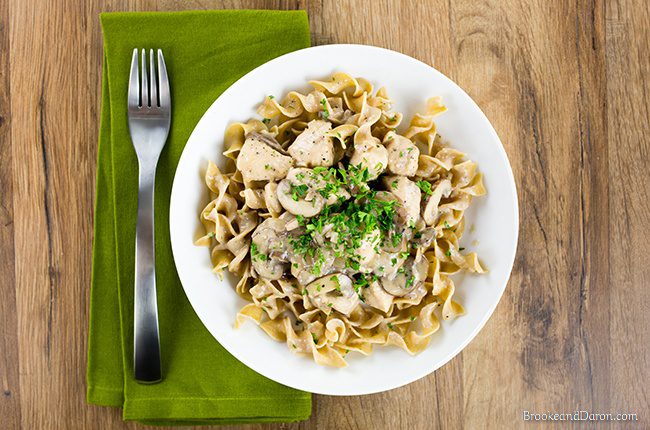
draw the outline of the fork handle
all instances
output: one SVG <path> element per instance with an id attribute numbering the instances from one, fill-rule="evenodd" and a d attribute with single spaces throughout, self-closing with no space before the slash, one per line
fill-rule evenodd
<path id="1" fill-rule="evenodd" d="M 154 217 L 154 190 L 156 166 L 156 161 L 139 163 L 139 178 L 138 207 L 136 231 L 135 286 L 134 309 L 134 371 L 135 379 L 141 383 L 155 383 L 161 381 L 161 364 L 155 272 Z"/>

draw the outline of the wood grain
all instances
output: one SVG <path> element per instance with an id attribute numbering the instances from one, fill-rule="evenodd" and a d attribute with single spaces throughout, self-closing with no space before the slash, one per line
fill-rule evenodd
<path id="1" fill-rule="evenodd" d="M 281 427 L 295 429 L 344 429 L 517 428 L 530 425 L 521 419 L 524 409 L 533 412 L 587 410 L 603 412 L 636 412 L 640 420 L 625 427 L 649 428 L 650 406 L 647 383 L 650 378 L 650 187 L 648 183 L 650 119 L 650 12 L 645 0 L 580 0 L 574 3 L 513 0 L 388 1 L 270 0 L 245 1 L 99 0 L 61 2 L 54 0 L 10 0 L 0 2 L 0 251 L 0 414 L 3 428 L 140 428 L 139 424 L 122 422 L 118 410 L 85 405 L 85 367 L 95 162 L 99 112 L 102 46 L 98 17 L 99 11 L 234 8 L 305 9 L 309 12 L 313 43 L 366 43 L 400 51 L 435 66 L 466 89 L 491 120 L 506 148 L 517 181 L 521 217 L 519 249 L 510 283 L 494 315 L 474 341 L 458 356 L 432 375 L 400 389 L 364 397 L 315 397 L 311 420 Z M 536 428 L 558 428 L 556 422 L 535 423 Z M 238 428 L 271 429 L 274 425 L 251 425 Z M 585 427 L 585 422 L 563 427 Z"/>

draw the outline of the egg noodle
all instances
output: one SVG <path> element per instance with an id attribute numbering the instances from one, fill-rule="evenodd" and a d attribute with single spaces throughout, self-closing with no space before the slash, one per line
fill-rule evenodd
<path id="1" fill-rule="evenodd" d="M 453 300 L 455 285 L 449 276 L 462 271 L 485 273 L 475 252 L 467 252 L 458 244 L 465 229 L 464 213 L 474 197 L 486 194 L 476 163 L 465 159 L 464 154 L 443 144 L 433 118 L 447 110 L 438 96 L 428 100 L 425 114 L 415 114 L 402 134 L 398 132 L 404 116 L 391 110 L 392 101 L 383 87 L 375 91 L 368 80 L 336 72 L 328 80 L 308 82 L 314 89 L 306 94 L 293 91 L 280 100 L 268 95 L 257 109 L 262 118 L 229 125 L 225 133 L 225 157 L 229 158 L 224 172 L 209 161 L 205 178 L 212 199 L 199 216 L 207 232 L 195 244 L 210 247 L 214 271 L 221 276 L 225 269 L 239 277 L 235 292 L 250 302 L 236 315 L 236 327 L 250 319 L 276 341 L 285 342 L 293 353 L 311 354 L 316 363 L 336 367 L 347 366 L 345 356 L 352 351 L 368 356 L 375 345 L 397 345 L 413 355 L 424 350 L 439 327 L 439 316 L 449 320 L 465 313 L 463 307 Z"/>

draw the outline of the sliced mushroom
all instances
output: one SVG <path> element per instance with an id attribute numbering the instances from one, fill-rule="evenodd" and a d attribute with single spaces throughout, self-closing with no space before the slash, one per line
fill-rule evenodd
<path id="1" fill-rule="evenodd" d="M 269 142 L 273 138 L 257 133 L 249 133 L 243 145 L 237 158 L 237 167 L 246 183 L 253 181 L 273 181 L 281 179 L 285 177 L 292 163 L 291 157 L 284 155 L 272 146 Z"/>
<path id="2" fill-rule="evenodd" d="M 368 139 L 354 144 L 354 150 L 349 161 L 350 165 L 356 166 L 367 167 L 369 174 L 369 179 L 373 180 L 379 177 L 385 170 L 388 164 L 388 152 L 386 148 L 379 143 L 378 139 Z"/>
<path id="3" fill-rule="evenodd" d="M 318 120 L 314 120 L 309 122 L 307 127 L 295 140 L 288 149 L 288 153 L 295 159 L 298 166 L 314 167 L 319 166 L 323 166 L 328 167 L 333 165 L 335 159 L 333 139 L 325 134 L 331 130 L 331 123 L 326 121 Z"/>
<path id="4" fill-rule="evenodd" d="M 414 176 L 418 168 L 418 161 L 420 152 L 416 145 L 409 139 L 399 135 L 392 131 L 389 131 L 384 139 L 388 153 L 388 164 L 387 168 L 388 172 L 395 175 Z"/>
<path id="5" fill-rule="evenodd" d="M 369 286 L 369 287 L 364 290 L 363 294 L 366 304 L 375 308 L 385 313 L 389 310 L 393 302 L 394 296 L 388 293 L 381 287 L 380 283 L 376 281 L 372 281 Z"/>
<path id="6" fill-rule="evenodd" d="M 271 280 L 275 280 L 280 279 L 289 267 L 288 263 L 282 261 L 278 256 L 285 252 L 287 247 L 286 236 L 283 234 L 285 230 L 285 225 L 284 221 L 276 218 L 269 218 L 259 224 L 252 235 L 252 243 L 257 250 L 254 256 L 252 251 L 251 259 L 254 270 L 260 277 Z"/>
<path id="7" fill-rule="evenodd" d="M 421 190 L 414 182 L 403 176 L 385 176 L 382 178 L 386 188 L 397 198 L 400 204 L 398 211 L 400 218 L 408 225 L 417 221 L 420 215 Z"/>
<path id="8" fill-rule="evenodd" d="M 318 191 L 321 187 L 322 181 L 319 176 L 314 173 L 312 169 L 304 168 L 294 168 L 289 171 L 286 178 L 279 183 L 277 189 L 277 196 L 280 203 L 287 211 L 295 215 L 301 215 L 307 217 L 312 217 L 319 213 L 323 208 L 325 204 L 324 198 Z"/>
<path id="9" fill-rule="evenodd" d="M 448 179 L 443 179 L 436 185 L 431 194 L 426 200 L 426 202 L 422 209 L 422 216 L 427 225 L 434 225 L 439 217 L 438 208 L 439 204 L 442 197 L 447 197 L 451 194 L 452 188 L 451 181 Z"/>
<path id="10" fill-rule="evenodd" d="M 374 262 L 374 273 L 379 276 L 391 277 L 395 275 L 400 267 L 403 265 L 407 258 L 404 251 L 399 249 L 395 252 L 387 250 L 385 245 L 381 249 Z"/>
<path id="11" fill-rule="evenodd" d="M 310 283 L 306 288 L 308 297 L 313 305 L 328 315 L 335 310 L 347 316 L 359 305 L 359 298 L 353 287 L 351 278 L 341 273 L 337 273 L 322 277 Z"/>
<path id="12" fill-rule="evenodd" d="M 428 249 L 433 241 L 436 237 L 437 233 L 435 229 L 430 227 L 427 227 L 419 232 L 419 237 L 413 240 L 419 248 Z"/>
<path id="13" fill-rule="evenodd" d="M 288 155 L 286 151 L 278 141 L 272 136 L 265 132 L 258 133 L 256 132 L 251 132 L 247 137 L 255 136 L 259 140 L 265 143 L 282 154 L 284 155 Z"/>
<path id="14" fill-rule="evenodd" d="M 428 270 L 428 261 L 422 254 L 417 258 L 409 257 L 400 270 L 394 276 L 382 278 L 382 287 L 390 294 L 397 297 L 401 297 L 406 295 L 417 288 L 422 281 L 426 278 Z"/>
<path id="15" fill-rule="evenodd" d="M 267 208 L 272 215 L 276 216 L 282 212 L 282 207 L 278 199 L 277 194 L 277 190 L 278 184 L 274 182 L 270 182 L 265 185 L 264 190 L 264 197 Z"/>

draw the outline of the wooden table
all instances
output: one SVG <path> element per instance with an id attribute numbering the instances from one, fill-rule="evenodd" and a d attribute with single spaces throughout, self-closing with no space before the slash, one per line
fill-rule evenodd
<path id="1" fill-rule="evenodd" d="M 650 428 L 650 337 L 650 186 L 648 181 L 650 125 L 650 14 L 647 0 L 554 2 L 480 1 L 202 1 L 1 0 L 0 9 L 0 315 L 0 415 L 3 428 L 136 428 L 140 425 L 122 422 L 119 410 L 86 405 L 84 395 L 96 148 L 99 112 L 102 45 L 98 16 L 100 11 L 220 8 L 253 8 L 308 9 L 314 44 L 361 43 L 388 47 L 427 62 L 460 84 L 486 112 L 504 143 L 517 180 L 521 218 L 519 248 L 510 283 L 494 315 L 473 342 L 461 354 L 432 375 L 403 388 L 371 396 L 342 398 L 315 396 L 311 420 L 283 428 L 342 429 L 516 428 L 525 426 L 522 412 L 570 411 L 637 412 L 637 428 Z M 550 422 L 541 425 L 559 429 L 568 426 Z"/>

